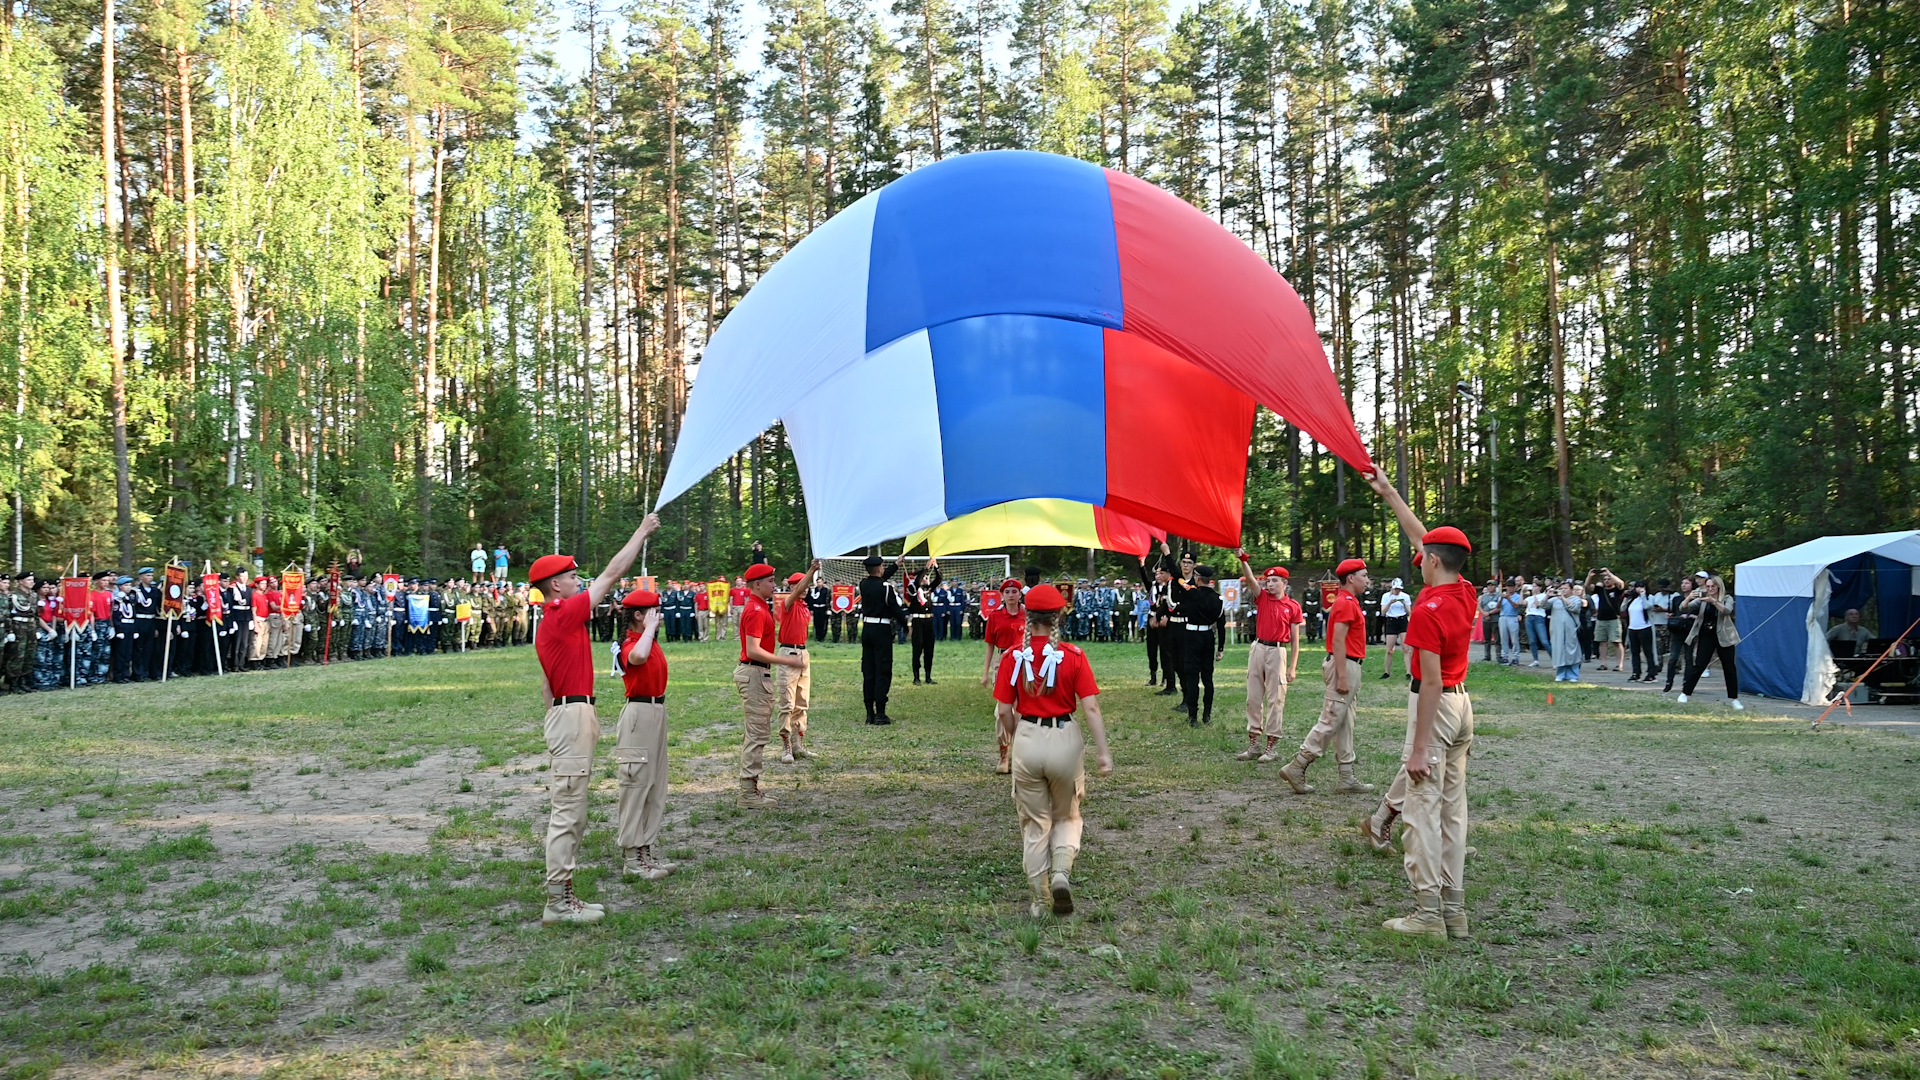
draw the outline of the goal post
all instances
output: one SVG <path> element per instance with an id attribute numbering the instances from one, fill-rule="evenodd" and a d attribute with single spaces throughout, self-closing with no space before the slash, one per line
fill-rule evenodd
<path id="1" fill-rule="evenodd" d="M 1010 556 L 1003 554 L 993 555 L 961 555 L 940 557 L 938 563 L 944 581 L 949 584 L 962 584 L 972 587 L 984 583 L 989 587 L 995 587 L 1009 576 Z M 822 576 L 827 584 L 855 584 L 868 575 L 864 563 L 865 555 L 821 558 Z M 925 556 L 908 556 L 903 573 L 910 575 L 929 561 Z M 902 574 L 896 573 L 894 580 L 899 580 Z M 895 558 L 887 558 L 890 564 Z"/>

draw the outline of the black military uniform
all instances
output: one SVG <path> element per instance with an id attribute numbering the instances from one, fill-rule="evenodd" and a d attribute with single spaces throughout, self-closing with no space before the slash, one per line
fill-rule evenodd
<path id="1" fill-rule="evenodd" d="M 1182 693 L 1182 703 L 1191 725 L 1211 722 L 1211 712 L 1215 696 L 1214 675 L 1215 657 L 1225 647 L 1224 603 L 1212 585 L 1213 575 L 1208 567 L 1196 567 L 1197 583 L 1185 589 L 1178 604 L 1187 621 L 1181 629 L 1179 681 Z M 1204 683 L 1204 703 L 1200 694 L 1200 685 Z"/>
<path id="2" fill-rule="evenodd" d="M 887 564 L 878 556 L 870 556 L 863 562 L 869 574 L 858 583 L 861 614 L 863 696 L 868 724 L 891 724 L 886 708 L 891 686 L 895 624 L 901 620 L 902 613 L 898 598 L 888 583 L 899 564 Z M 884 565 L 886 570 L 878 575 L 871 572 Z"/>
<path id="3" fill-rule="evenodd" d="M 832 589 L 823 581 L 817 581 L 805 594 L 805 602 L 812 616 L 813 624 L 813 640 L 818 643 L 826 640 L 831 611 Z"/>
<path id="4" fill-rule="evenodd" d="M 943 577 L 937 565 L 915 572 L 905 588 L 905 606 L 910 635 L 913 682 L 917 685 L 922 682 L 923 657 L 926 683 L 933 684 L 933 666 L 936 624 L 935 590 L 941 588 Z"/>
<path id="5" fill-rule="evenodd" d="M 1143 556 L 1138 565 L 1138 574 L 1149 599 L 1149 616 L 1145 632 L 1146 649 L 1149 666 L 1149 686 L 1160 685 L 1160 672 L 1165 671 L 1165 694 L 1172 694 L 1177 669 L 1168 640 L 1172 626 L 1159 624 L 1172 615 L 1172 584 L 1162 585 L 1155 580 L 1155 573 L 1162 568 L 1172 576 L 1178 572 L 1168 555 L 1152 563 Z"/>
<path id="6" fill-rule="evenodd" d="M 164 657 L 166 624 L 159 616 L 160 585 L 150 582 L 135 582 L 133 602 L 137 634 L 132 651 L 132 668 L 134 681 L 158 681 L 161 677 Z M 152 568 L 142 568 L 142 576 L 152 576 Z"/>

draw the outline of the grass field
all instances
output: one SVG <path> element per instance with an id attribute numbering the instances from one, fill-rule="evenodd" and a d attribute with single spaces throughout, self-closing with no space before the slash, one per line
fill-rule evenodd
<path id="1" fill-rule="evenodd" d="M 893 728 L 861 725 L 855 646 L 816 651 L 814 763 L 768 767 L 777 812 L 734 809 L 739 719 L 727 646 L 672 646 L 672 792 L 662 846 L 683 870 L 663 883 L 623 883 L 606 819 L 615 786 L 605 753 L 580 885 L 611 912 L 592 929 L 541 929 L 542 761 L 532 653 L 526 649 L 0 699 L 0 1072 L 10 1075 L 841 1077 L 1920 1076 L 1920 860 L 1915 841 L 1920 741 L 1830 730 L 1593 688 L 1555 688 L 1526 674 L 1476 669 L 1469 900 L 1476 942 L 1400 941 L 1377 927 L 1410 906 L 1399 859 L 1370 852 L 1356 829 L 1371 796 L 1289 795 L 1274 766 L 1241 764 L 1243 649 L 1228 653 L 1213 727 L 1193 731 L 1146 690 L 1139 647 L 1094 646 L 1117 771 L 1089 781 L 1086 845 L 1075 874 L 1081 914 L 1057 922 L 1026 919 L 1016 820 L 1004 778 L 995 776 L 977 644 L 943 645 L 939 686 L 896 685 Z M 1361 775 L 1384 786 L 1400 747 L 1405 691 L 1373 663 L 1361 695 Z M 1297 743 L 1317 709 L 1317 669 L 1288 702 L 1287 739 Z"/>

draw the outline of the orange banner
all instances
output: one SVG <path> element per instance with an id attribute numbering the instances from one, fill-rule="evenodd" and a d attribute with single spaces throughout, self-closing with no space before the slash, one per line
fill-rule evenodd
<path id="1" fill-rule="evenodd" d="M 289 570 L 282 573 L 282 587 L 283 595 L 282 614 L 289 617 L 296 616 L 301 613 L 304 601 L 304 576 L 302 572 Z"/>
<path id="2" fill-rule="evenodd" d="M 164 581 L 160 606 L 162 614 L 177 617 L 182 614 L 188 570 L 184 565 L 170 564 L 164 568 Z"/>

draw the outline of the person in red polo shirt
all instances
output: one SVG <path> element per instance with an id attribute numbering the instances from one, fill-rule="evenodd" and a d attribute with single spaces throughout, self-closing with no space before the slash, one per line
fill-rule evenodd
<path id="1" fill-rule="evenodd" d="M 1364 793 L 1373 791 L 1375 786 L 1359 781 L 1355 775 L 1356 754 L 1353 748 L 1353 720 L 1366 646 L 1365 618 L 1357 597 L 1368 589 L 1370 580 L 1365 561 L 1350 557 L 1334 569 L 1341 586 L 1327 615 L 1327 656 L 1323 665 L 1324 695 L 1319 720 L 1307 736 L 1293 760 L 1281 769 L 1281 775 L 1295 794 L 1311 794 L 1315 788 L 1304 781 L 1308 767 L 1331 748 L 1338 764 L 1339 780 L 1334 790 L 1338 793 Z"/>
<path id="2" fill-rule="evenodd" d="M 820 560 L 814 559 L 807 571 L 794 573 L 787 578 L 788 594 L 780 610 L 777 637 L 777 655 L 801 661 L 798 667 L 782 666 L 775 675 L 775 685 L 780 737 L 783 742 L 782 764 L 791 764 L 814 756 L 803 747 L 810 700 L 810 664 L 807 649 L 807 639 L 813 616 L 806 602 L 806 592 L 820 568 Z"/>
<path id="3" fill-rule="evenodd" d="M 529 570 L 530 585 L 545 597 L 535 645 L 542 672 L 541 688 L 552 803 L 546 838 L 546 905 L 542 917 L 543 925 L 598 922 L 605 913 L 600 905 L 584 903 L 574 894 L 573 881 L 577 855 L 587 824 L 592 758 L 600 733 L 594 695 L 595 670 L 588 628 L 594 610 L 636 558 L 644 541 L 659 526 L 658 516 L 650 513 L 597 577 L 583 587 L 574 558 L 560 553 L 540 556 Z"/>
<path id="4" fill-rule="evenodd" d="M 776 586 L 774 567 L 759 562 L 748 569 L 744 578 L 746 594 L 737 622 L 741 646 L 739 662 L 732 677 L 743 701 L 743 737 L 739 805 L 745 808 L 773 807 L 778 801 L 760 789 L 759 781 L 763 771 L 763 754 L 769 739 L 775 697 L 771 667 L 805 668 L 806 656 L 780 655 L 777 651 L 777 624 L 768 603 Z"/>
<path id="5" fill-rule="evenodd" d="M 623 874 L 654 880 L 664 879 L 678 867 L 655 856 L 652 848 L 660 830 L 668 788 L 665 695 L 669 666 L 657 637 L 661 618 L 659 593 L 636 588 L 621 600 L 626 622 L 625 634 L 619 649 L 626 700 L 618 720 L 614 756 L 618 771 L 618 841 L 623 853 Z"/>
<path id="6" fill-rule="evenodd" d="M 1008 650 L 1019 647 L 1026 621 L 1023 608 L 1021 580 L 1009 577 L 1001 582 L 999 590 L 1000 605 L 985 612 L 983 632 L 986 650 L 986 660 L 980 685 L 990 688 L 994 685 L 993 675 L 999 668 L 1004 655 Z M 998 738 L 998 774 L 1010 774 L 1010 743 L 1011 733 L 996 723 Z"/>
<path id="7" fill-rule="evenodd" d="M 1466 769 L 1473 736 L 1472 706 L 1464 683 L 1477 596 L 1472 584 L 1461 579 L 1473 547 L 1463 531 L 1449 525 L 1427 530 L 1384 476 L 1377 472 L 1368 476 L 1369 485 L 1392 507 L 1408 538 L 1421 547 L 1415 559 L 1425 585 L 1412 606 L 1405 641 L 1410 650 L 1407 728 L 1402 767 L 1378 810 L 1361 825 L 1370 843 L 1381 849 L 1397 813 L 1405 818 L 1403 863 L 1418 904 L 1413 914 L 1383 922 L 1383 929 L 1400 933 L 1463 939 L 1471 937 L 1464 901 L 1464 869 L 1468 823 Z"/>
<path id="8" fill-rule="evenodd" d="M 1296 677 L 1298 657 L 1294 643 L 1298 627 L 1305 624 L 1301 606 L 1288 595 L 1290 574 L 1284 566 L 1269 567 L 1256 578 L 1244 550 L 1236 552 L 1242 567 L 1242 577 L 1255 606 L 1255 640 L 1249 650 L 1246 703 L 1249 741 L 1247 748 L 1237 755 L 1236 760 L 1269 763 L 1278 759 L 1277 745 L 1282 733 L 1287 685 Z"/>
<path id="9" fill-rule="evenodd" d="M 1074 909 L 1069 874 L 1081 844 L 1085 741 L 1073 715 L 1078 706 L 1093 734 L 1099 775 L 1112 773 L 1095 678 L 1084 652 L 1076 645 L 1053 641 L 1060 613 L 1067 603 L 1052 585 L 1038 585 L 1025 593 L 1026 619 L 1021 641 L 1004 653 L 994 685 L 997 718 L 1003 734 L 1011 740 L 1012 787 L 1023 835 L 1023 865 L 1031 890 L 1030 914 L 1038 918 L 1050 909 L 1054 915 L 1070 915 Z"/>

